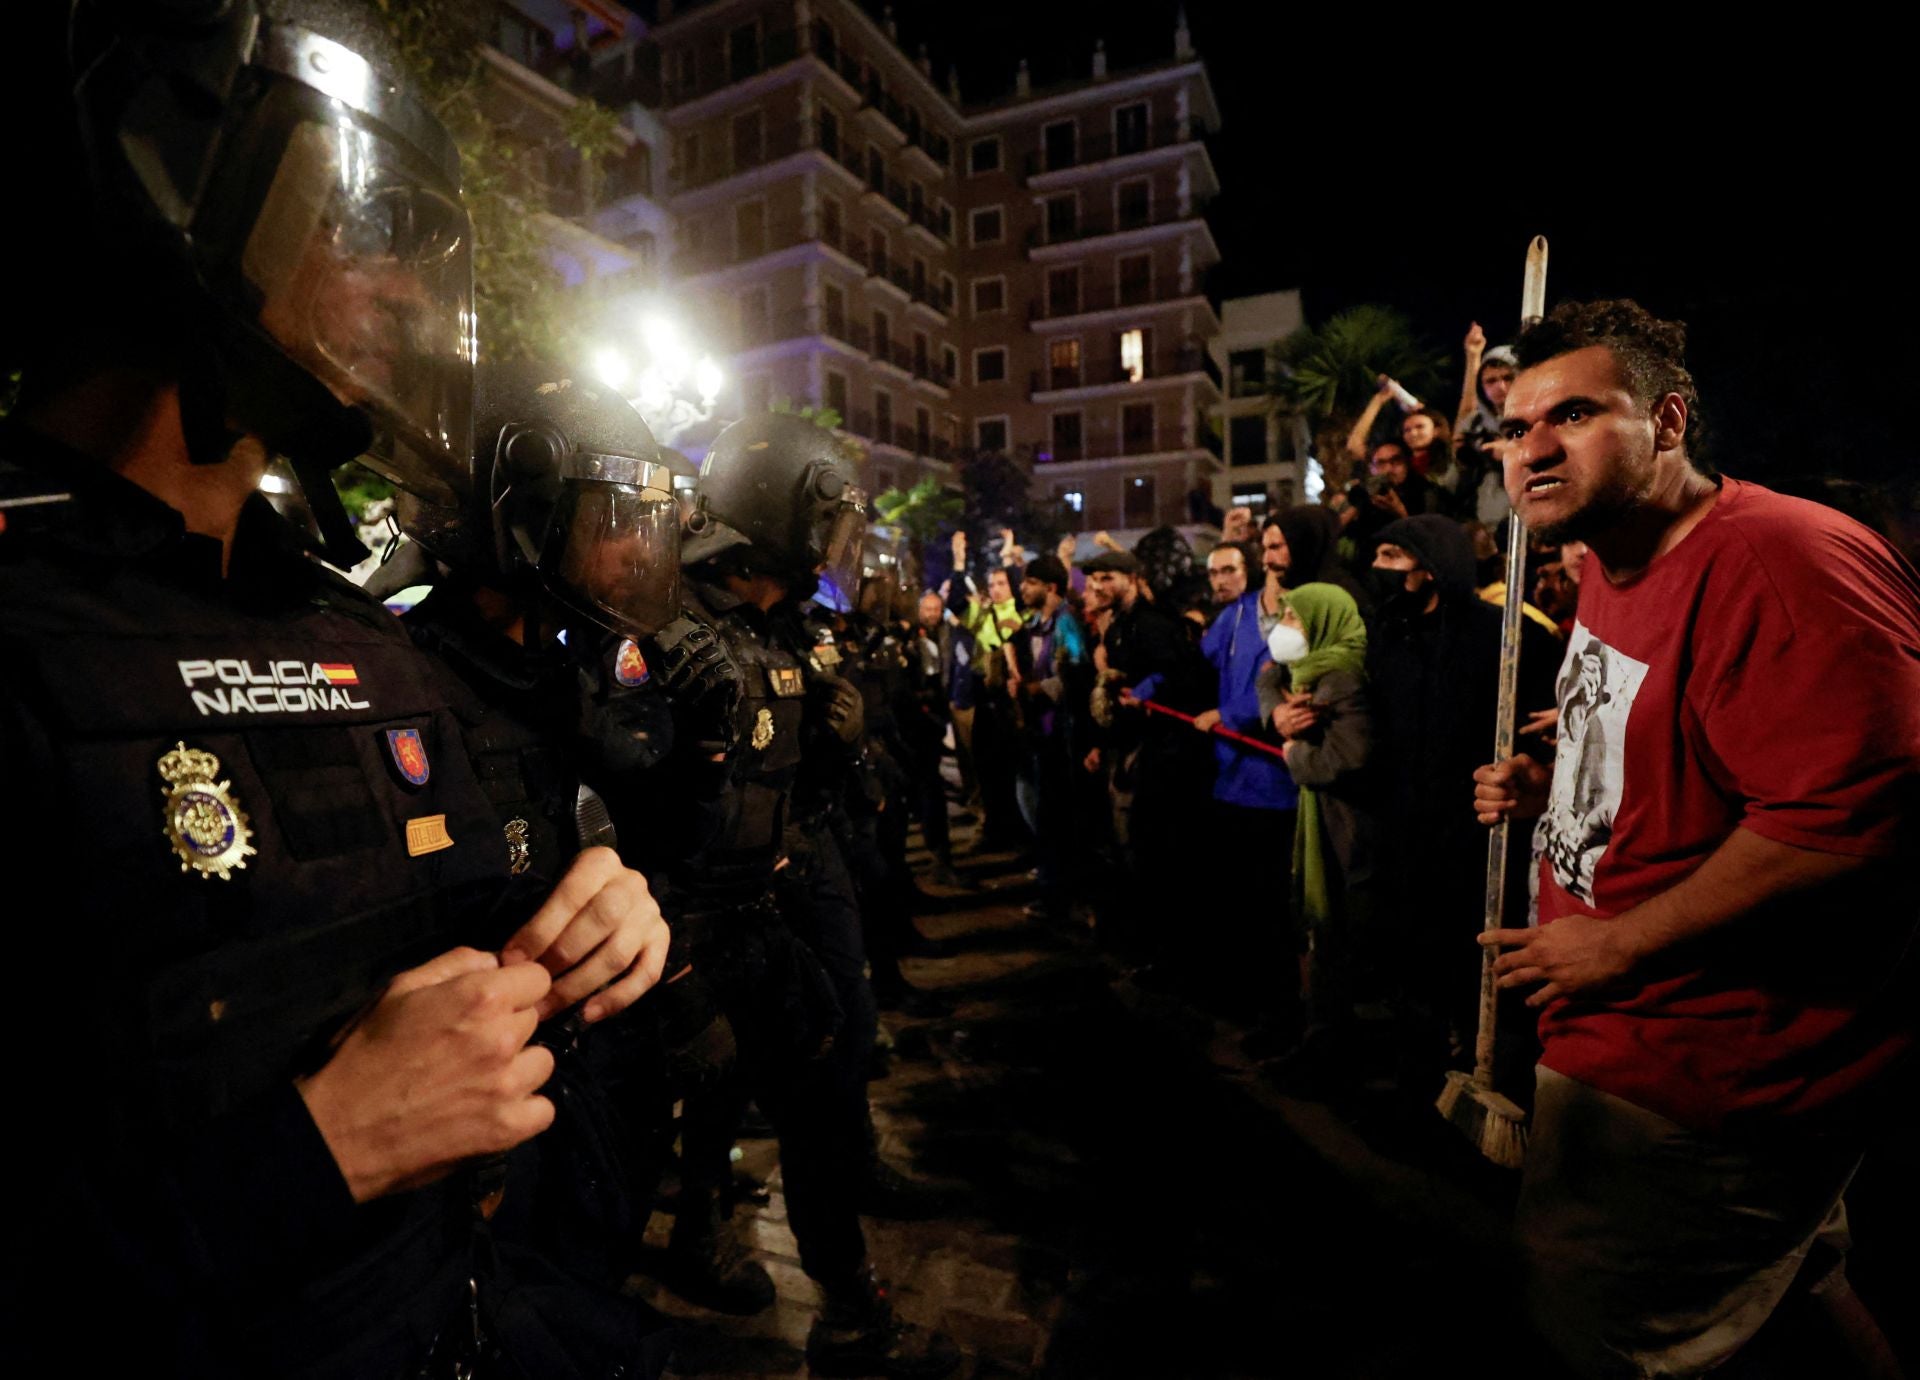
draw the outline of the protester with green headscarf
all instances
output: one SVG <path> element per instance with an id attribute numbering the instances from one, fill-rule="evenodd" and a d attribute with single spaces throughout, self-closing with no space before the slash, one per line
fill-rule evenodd
<path id="1" fill-rule="evenodd" d="M 1303 1090 L 1323 1082 L 1335 1071 L 1331 1043 L 1352 1014 L 1347 975 L 1356 926 L 1365 924 L 1365 889 L 1371 874 L 1370 817 L 1363 808 L 1364 770 L 1371 747 L 1371 725 L 1366 703 L 1366 629 L 1352 596 L 1334 584 L 1308 583 L 1288 592 L 1282 621 L 1269 638 L 1274 664 L 1261 683 L 1263 713 L 1284 742 L 1287 765 L 1300 789 L 1293 855 L 1293 910 L 1307 956 L 1302 975 L 1308 1025 L 1301 1045 L 1275 1068 L 1276 1077 Z"/>

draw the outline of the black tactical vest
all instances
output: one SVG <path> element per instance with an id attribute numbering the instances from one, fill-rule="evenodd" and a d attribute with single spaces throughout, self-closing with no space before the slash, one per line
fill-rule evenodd
<path id="1" fill-rule="evenodd" d="M 39 1053 L 33 1074 L 52 1092 L 51 1135 L 77 1136 L 106 1173 L 133 1183 L 212 1127 L 227 1125 L 323 1063 L 340 1028 L 376 998 L 392 975 L 460 944 L 494 948 L 505 934 L 495 905 L 508 871 L 501 827 L 468 764 L 442 682 L 387 611 L 287 546 L 279 520 L 256 498 L 243 517 L 228 580 L 220 578 L 218 543 L 182 532 L 178 515 L 116 476 L 86 472 L 77 458 L 50 477 L 80 481 L 58 519 L 0 537 L 0 832 L 16 841 L 13 929 L 53 939 L 72 981 L 29 994 Z M 285 1280 L 260 1299 L 201 1299 L 209 1314 L 225 1303 L 248 1314 L 238 1323 L 186 1317 L 179 1328 L 258 1330 L 240 1349 L 273 1353 L 275 1370 L 328 1372 L 327 1348 L 353 1348 L 358 1358 L 331 1371 L 375 1373 L 434 1334 L 465 1277 L 462 1222 L 431 1189 L 358 1209 L 357 1244 L 313 1264 L 305 1301 L 286 1312 Z M 195 1236 L 158 1202 L 104 1225 L 102 1256 L 128 1252 L 143 1268 L 187 1274 Z M 143 1290 L 192 1289 L 173 1280 L 130 1278 L 113 1290 L 137 1318 Z M 90 1238 L 77 1228 L 71 1249 L 82 1270 Z M 126 1185 L 101 1185 L 108 1202 Z"/>
<path id="2" fill-rule="evenodd" d="M 706 586 L 686 594 L 689 614 L 713 628 L 741 670 L 745 687 L 735 711 L 735 744 L 729 763 L 729 783 L 719 807 L 719 819 L 707 842 L 676 876 L 675 883 L 691 897 L 706 899 L 747 899 L 764 893 L 780 855 L 790 793 L 802 762 L 802 734 L 806 688 L 804 662 L 777 642 L 761 612 Z"/>

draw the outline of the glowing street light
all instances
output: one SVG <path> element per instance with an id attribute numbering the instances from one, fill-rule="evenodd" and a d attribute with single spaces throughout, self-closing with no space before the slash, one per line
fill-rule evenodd
<path id="1" fill-rule="evenodd" d="M 724 376 L 718 363 L 710 355 L 701 359 L 694 372 L 694 383 L 704 405 L 710 408 L 714 405 L 724 384 Z"/>
<path id="2" fill-rule="evenodd" d="M 669 317 L 656 313 L 647 317 L 642 324 L 642 338 L 652 356 L 658 360 L 671 356 L 682 356 L 685 352 L 678 327 Z"/>
<path id="3" fill-rule="evenodd" d="M 726 381 L 721 365 L 710 355 L 698 352 L 671 313 L 656 310 L 643 313 L 635 323 L 641 347 L 633 361 L 617 350 L 601 349 L 592 356 L 593 371 L 607 384 L 617 389 L 638 411 L 661 443 L 670 445 L 678 434 L 712 417 Z"/>
<path id="4" fill-rule="evenodd" d="M 618 351 L 609 347 L 602 347 L 594 352 L 591 362 L 594 374 L 605 386 L 624 393 L 632 369 L 625 357 Z"/>

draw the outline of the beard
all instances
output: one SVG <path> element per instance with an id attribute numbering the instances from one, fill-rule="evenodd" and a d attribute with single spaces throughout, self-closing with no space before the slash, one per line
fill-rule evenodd
<path id="1" fill-rule="evenodd" d="M 1588 542 L 1596 535 L 1604 533 L 1627 521 L 1645 501 L 1645 492 L 1625 476 L 1618 476 L 1595 492 L 1577 508 L 1556 521 L 1527 526 L 1530 536 L 1545 544 L 1559 545 L 1571 542 Z"/>

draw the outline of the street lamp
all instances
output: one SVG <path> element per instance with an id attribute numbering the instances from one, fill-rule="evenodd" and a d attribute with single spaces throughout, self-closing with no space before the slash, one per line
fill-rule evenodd
<path id="1" fill-rule="evenodd" d="M 639 332 L 645 359 L 636 372 L 626 367 L 626 359 L 610 349 L 596 356 L 596 373 L 630 400 L 662 445 L 672 445 L 681 433 L 712 416 L 725 383 L 724 373 L 713 356 L 695 351 L 672 316 L 654 310 L 639 321 Z M 611 376 L 603 365 L 617 361 L 621 369 L 617 378 Z"/>
<path id="2" fill-rule="evenodd" d="M 604 385 L 617 391 L 623 391 L 631 374 L 631 367 L 624 355 L 610 347 L 602 347 L 594 352 L 592 363 L 593 372 Z"/>

